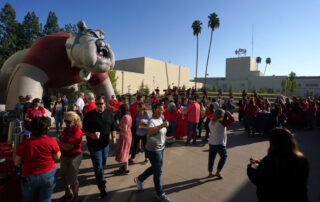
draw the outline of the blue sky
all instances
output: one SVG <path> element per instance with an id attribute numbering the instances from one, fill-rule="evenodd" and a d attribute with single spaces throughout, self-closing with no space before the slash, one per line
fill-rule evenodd
<path id="1" fill-rule="evenodd" d="M 94 29 L 103 29 L 106 33 L 106 41 L 110 43 L 118 60 L 145 56 L 165 61 L 190 68 L 192 79 L 195 74 L 196 39 L 191 28 L 192 22 L 197 19 L 203 22 L 203 28 L 199 38 L 199 63 L 198 76 L 204 76 L 210 37 L 210 30 L 208 26 L 208 15 L 213 12 L 217 13 L 220 20 L 220 28 L 214 31 L 213 40 L 208 68 L 209 77 L 225 77 L 225 58 L 236 57 L 234 51 L 239 48 L 247 49 L 247 56 L 252 56 L 252 25 L 254 25 L 254 58 L 260 56 L 263 62 L 258 67 L 263 72 L 266 58 L 270 57 L 272 61 L 271 65 L 267 68 L 266 75 L 288 75 L 292 70 L 299 76 L 320 76 L 320 0 L 306 0 L 302 1 L 294 0 L 207 0 L 97 0 L 93 1 L 73 0 L 57 1 L 47 0 L 1 0 L 0 5 L 1 9 L 7 1 L 12 5 L 16 12 L 18 21 L 21 22 L 28 11 L 34 11 L 40 19 L 41 23 L 45 24 L 49 11 L 55 12 L 60 26 L 70 23 L 75 24 L 81 19 L 85 20 L 88 27 Z"/>

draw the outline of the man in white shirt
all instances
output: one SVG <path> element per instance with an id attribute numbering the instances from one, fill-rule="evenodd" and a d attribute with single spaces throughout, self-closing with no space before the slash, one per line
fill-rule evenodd
<path id="1" fill-rule="evenodd" d="M 83 98 L 84 100 L 84 94 L 85 93 L 81 92 L 78 97 L 78 98 L 76 102 L 76 111 L 81 118 L 82 121 L 83 119 L 83 109 L 85 105 Z"/>

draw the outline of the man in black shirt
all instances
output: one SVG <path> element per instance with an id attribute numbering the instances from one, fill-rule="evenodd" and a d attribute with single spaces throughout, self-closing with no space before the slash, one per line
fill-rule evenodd
<path id="1" fill-rule="evenodd" d="M 112 140 L 114 144 L 116 141 L 116 123 L 112 114 L 112 112 L 106 109 L 106 104 L 104 98 L 100 96 L 96 98 L 96 109 L 88 112 L 85 116 L 83 122 L 83 131 L 86 136 L 87 142 L 88 147 L 94 168 L 97 185 L 100 191 L 100 197 L 103 198 L 107 195 L 106 190 L 106 182 L 104 178 L 104 166 L 106 165 L 109 149 L 110 131 L 112 134 Z"/>

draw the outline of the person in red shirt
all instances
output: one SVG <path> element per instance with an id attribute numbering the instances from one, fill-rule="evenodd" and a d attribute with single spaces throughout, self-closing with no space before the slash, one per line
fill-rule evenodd
<path id="1" fill-rule="evenodd" d="M 197 125 L 199 121 L 200 115 L 200 105 L 195 101 L 193 97 L 190 97 L 190 103 L 186 109 L 185 111 L 188 115 L 188 123 L 187 136 L 187 140 L 186 144 L 190 144 L 191 136 L 191 131 L 193 131 L 193 144 L 196 144 L 197 134 Z"/>
<path id="2" fill-rule="evenodd" d="M 60 198 L 60 202 L 61 201 L 71 200 L 72 196 L 70 188 L 72 189 L 73 195 L 73 202 L 77 202 L 78 200 L 79 183 L 77 179 L 80 163 L 81 165 L 82 157 L 81 150 L 82 134 L 81 127 L 82 129 L 82 124 L 80 116 L 74 112 L 67 112 L 64 117 L 64 121 L 66 125 L 66 127 L 63 132 L 61 136 L 57 137 L 58 142 L 62 153 L 61 160 L 61 172 L 62 178 L 64 185 L 65 191 L 65 195 Z"/>
<path id="3" fill-rule="evenodd" d="M 258 113 L 259 108 L 255 103 L 253 98 L 251 98 L 248 104 L 248 105 L 245 110 L 245 127 L 249 137 L 252 136 L 254 136 L 255 131 L 254 130 L 254 125 L 256 114 L 257 111 Z"/>
<path id="4" fill-rule="evenodd" d="M 129 110 L 132 118 L 133 120 L 137 112 L 137 107 L 138 103 L 142 103 L 143 102 L 142 97 L 141 95 L 137 95 L 137 101 L 135 102 L 131 105 L 130 106 Z"/>
<path id="5" fill-rule="evenodd" d="M 44 108 L 42 107 L 41 106 L 41 100 L 39 98 L 35 98 L 34 100 L 33 98 L 31 105 L 29 106 L 31 107 L 26 110 L 25 116 L 24 118 L 27 123 L 26 128 L 26 129 L 30 130 L 30 126 L 32 121 L 35 117 L 44 117 L 46 113 Z"/>
<path id="6" fill-rule="evenodd" d="M 90 92 L 86 94 L 86 99 L 87 101 L 85 106 L 83 110 L 83 113 L 84 115 L 88 112 L 92 110 L 96 109 L 95 98 L 93 93 Z"/>
<path id="7" fill-rule="evenodd" d="M 36 201 L 36 197 L 40 201 L 51 201 L 51 197 L 53 190 L 55 186 L 55 180 L 56 168 L 54 160 L 58 160 L 61 155 L 59 147 L 56 140 L 47 136 L 47 134 L 50 128 L 51 121 L 46 117 L 35 117 L 30 124 L 31 136 L 30 138 L 23 141 L 19 146 L 16 152 L 16 156 L 14 160 L 15 165 L 18 166 L 23 163 L 22 172 L 21 177 L 22 175 L 21 187 L 22 185 L 22 195 L 23 201 Z"/>
<path id="8" fill-rule="evenodd" d="M 108 102 L 109 110 L 112 112 L 116 112 L 117 111 L 118 101 L 116 100 L 114 95 L 112 95 L 110 100 Z"/>
<path id="9" fill-rule="evenodd" d="M 175 136 L 177 125 L 177 120 L 178 114 L 176 106 L 174 102 L 172 100 L 168 105 L 168 107 L 164 112 L 163 114 L 166 120 L 169 121 L 169 127 L 167 129 L 167 137 L 169 133 L 170 135 L 170 140 L 174 142 L 175 140 Z"/>

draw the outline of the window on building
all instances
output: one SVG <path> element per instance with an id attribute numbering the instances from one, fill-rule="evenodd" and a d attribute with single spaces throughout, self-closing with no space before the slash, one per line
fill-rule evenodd
<path id="1" fill-rule="evenodd" d="M 319 85 L 315 83 L 308 83 L 307 82 L 306 87 L 317 87 Z"/>

